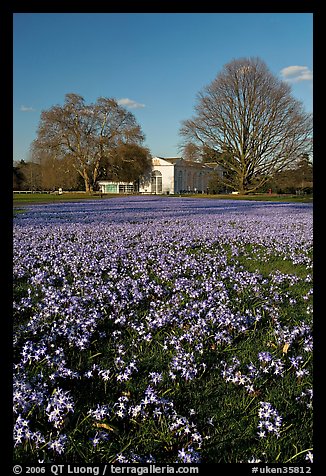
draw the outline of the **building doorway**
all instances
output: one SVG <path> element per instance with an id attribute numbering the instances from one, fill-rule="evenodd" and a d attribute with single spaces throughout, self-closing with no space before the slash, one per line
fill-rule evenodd
<path id="1" fill-rule="evenodd" d="M 162 192 L 162 174 L 160 171 L 156 170 L 154 170 L 151 175 L 151 193 L 156 194 L 161 194 Z"/>

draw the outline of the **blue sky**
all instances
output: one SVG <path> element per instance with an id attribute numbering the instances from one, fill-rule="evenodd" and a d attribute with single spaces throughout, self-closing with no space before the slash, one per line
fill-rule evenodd
<path id="1" fill-rule="evenodd" d="M 65 94 L 76 93 L 84 97 L 86 103 L 95 102 L 99 96 L 116 98 L 134 114 L 146 137 L 145 144 L 154 156 L 168 157 L 181 155 L 179 130 L 182 120 L 188 119 L 193 115 L 197 93 L 212 81 L 227 63 L 240 57 L 259 57 L 265 62 L 273 74 L 291 84 L 293 97 L 303 102 L 306 112 L 312 112 L 313 34 L 313 13 L 15 13 L 13 21 L 14 30 L 13 53 L 13 124 L 14 160 L 28 160 L 29 147 L 36 136 L 41 111 L 64 102 Z"/>

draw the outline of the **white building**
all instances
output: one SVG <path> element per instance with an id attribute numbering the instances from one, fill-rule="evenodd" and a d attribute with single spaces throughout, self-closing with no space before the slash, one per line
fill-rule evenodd
<path id="1" fill-rule="evenodd" d="M 206 191 L 213 168 L 202 163 L 190 161 L 177 157 L 170 158 L 154 157 L 152 160 L 152 170 L 150 176 L 145 177 L 140 180 L 139 188 L 139 192 L 155 194 L 173 194 L 185 192 L 196 192 L 200 193 Z"/>
<path id="2" fill-rule="evenodd" d="M 152 160 L 152 170 L 146 177 L 142 177 L 139 181 L 139 186 L 137 190 L 132 183 L 105 181 L 98 181 L 101 193 L 128 193 L 137 192 L 151 194 L 171 194 L 192 192 L 193 193 L 202 193 L 207 190 L 210 178 L 213 171 L 218 169 L 217 164 L 205 164 L 187 160 L 177 157 L 168 158 L 154 157 Z M 221 169 L 218 173 L 222 174 Z"/>

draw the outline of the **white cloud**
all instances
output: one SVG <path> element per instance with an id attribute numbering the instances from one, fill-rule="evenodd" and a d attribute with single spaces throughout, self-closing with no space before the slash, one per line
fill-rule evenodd
<path id="1" fill-rule="evenodd" d="M 31 107 L 23 105 L 20 106 L 20 111 L 25 112 L 31 112 L 35 111 L 35 109 Z"/>
<path id="2" fill-rule="evenodd" d="M 140 108 L 144 108 L 145 106 L 145 104 L 139 103 L 131 99 L 127 98 L 122 98 L 117 100 L 118 104 L 124 106 L 135 109 Z"/>
<path id="3" fill-rule="evenodd" d="M 303 66 L 293 65 L 294 66 L 289 66 L 282 69 L 280 73 L 281 73 L 282 78 L 286 81 L 292 82 L 309 81 L 313 79 L 313 73 L 307 66 Z"/>

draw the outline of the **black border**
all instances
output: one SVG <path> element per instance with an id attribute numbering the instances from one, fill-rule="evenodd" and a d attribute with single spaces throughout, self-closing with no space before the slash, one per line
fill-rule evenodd
<path id="1" fill-rule="evenodd" d="M 217 4 L 208 1 L 206 6 L 200 1 L 200 9 L 193 5 L 189 11 L 189 4 L 179 6 L 174 2 L 165 2 L 161 5 L 150 3 L 131 2 L 133 4 L 94 1 L 90 2 L 83 1 L 75 2 L 70 0 L 38 2 L 24 1 L 2 2 L 0 7 L 1 63 L 3 94 L 5 101 L 5 110 L 2 115 L 5 132 L 2 136 L 2 142 L 6 147 L 2 149 L 1 185 L 0 189 L 1 199 L 0 218 L 2 242 L 1 251 L 3 255 L 0 262 L 5 265 L 5 273 L 0 273 L 2 296 L 6 296 L 8 301 L 2 308 L 2 333 L 3 343 L 0 347 L 3 354 L 1 368 L 3 374 L 1 378 L 3 399 L 2 416 L 5 420 L 3 437 L 1 443 L 1 452 L 9 470 L 6 474 L 12 474 L 12 360 L 12 328 L 11 324 L 12 306 L 12 225 L 13 221 L 12 204 L 12 157 L 13 141 L 12 134 L 13 114 L 12 110 L 13 88 L 13 17 L 15 13 L 183 13 L 312 13 L 314 29 L 314 49 L 313 53 L 314 75 L 314 97 L 313 101 L 314 115 L 314 288 L 315 327 L 314 342 L 314 409 L 314 462 L 312 466 L 312 474 L 317 474 L 322 462 L 322 446 L 319 434 L 322 434 L 322 404 L 319 385 L 323 382 L 323 372 L 321 351 L 324 345 L 322 332 L 323 316 L 321 304 L 323 261 L 322 230 L 324 211 L 322 207 L 322 185 L 323 175 L 322 170 L 323 154 L 319 150 L 322 144 L 321 135 L 322 122 L 321 113 L 321 99 L 324 95 L 319 93 L 319 85 L 323 76 L 322 69 L 323 61 L 318 59 L 322 45 L 322 32 L 325 28 L 322 13 L 321 2 L 306 0 L 236 1 Z M 251 474 L 251 464 L 229 464 L 225 469 L 240 474 Z M 203 470 L 211 471 L 216 464 L 199 465 L 199 475 Z M 271 464 L 270 467 L 284 466 Z"/>

